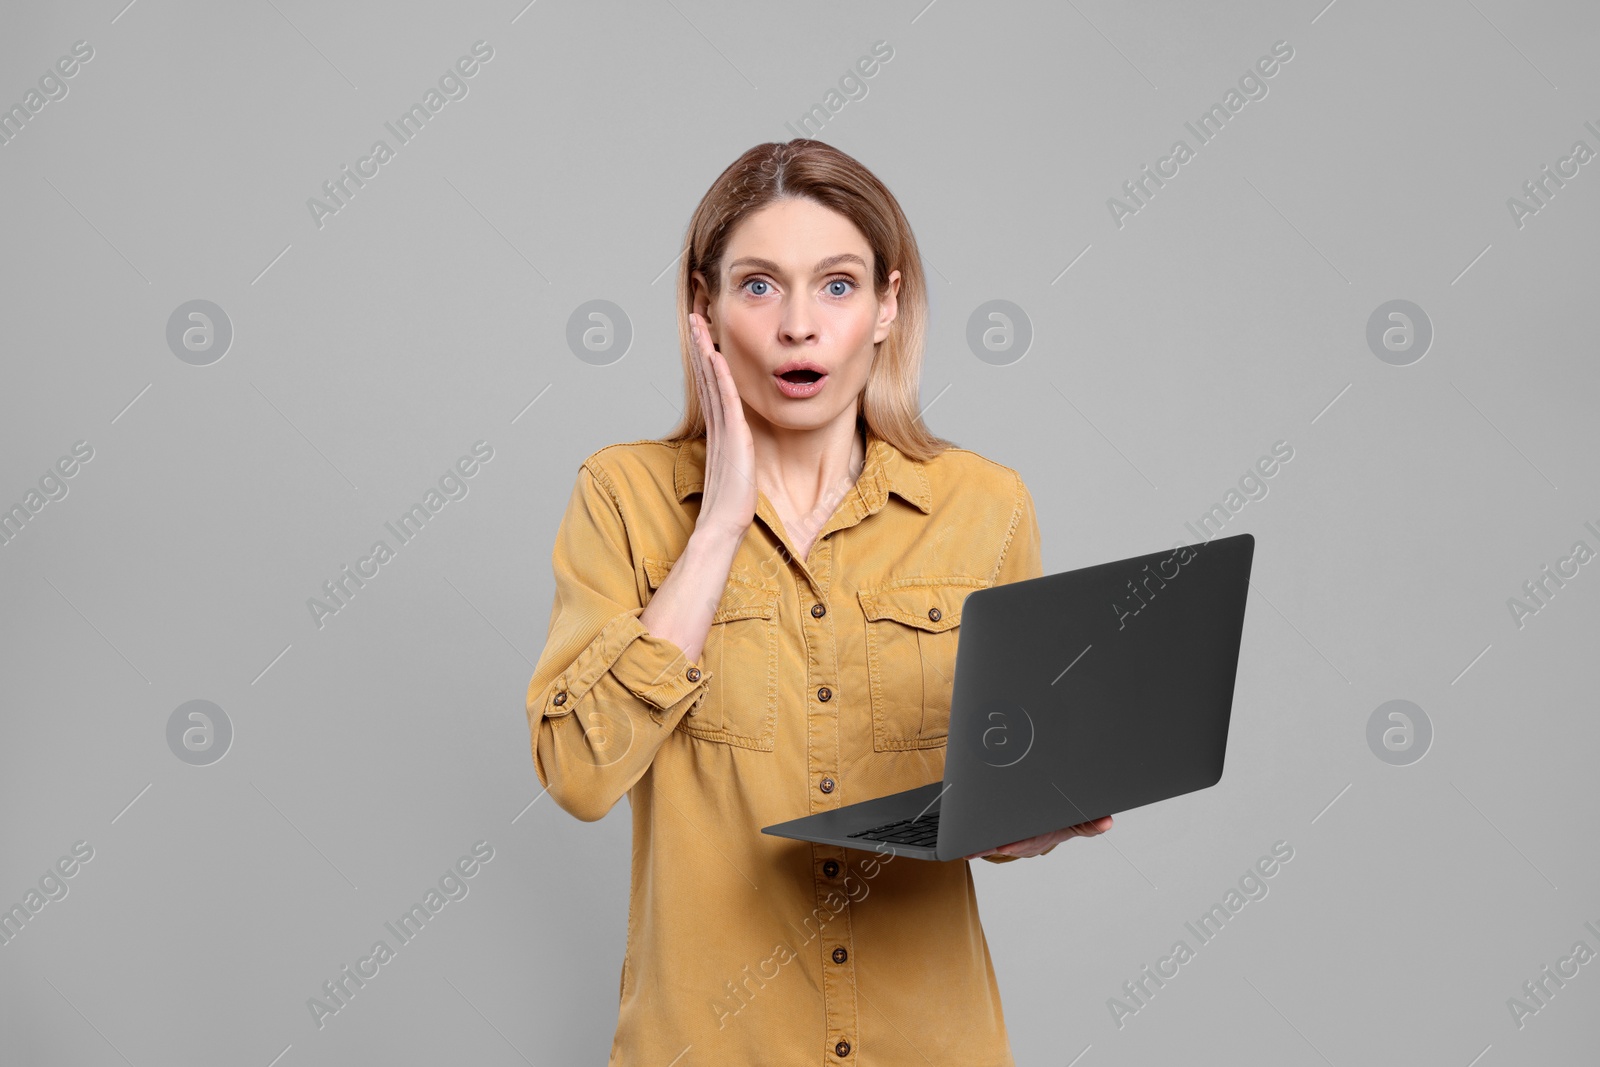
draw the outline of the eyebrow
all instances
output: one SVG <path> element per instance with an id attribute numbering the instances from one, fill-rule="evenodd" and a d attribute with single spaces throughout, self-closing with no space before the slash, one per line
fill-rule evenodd
<path id="1" fill-rule="evenodd" d="M 868 267 L 862 258 L 852 253 L 843 253 L 821 259 L 813 269 L 813 273 L 819 274 L 842 263 L 853 263 L 859 266 L 864 272 Z M 730 273 L 736 268 L 747 265 L 775 274 L 783 274 L 782 268 L 774 262 L 760 257 L 746 256 L 732 262 L 729 266 Z"/>

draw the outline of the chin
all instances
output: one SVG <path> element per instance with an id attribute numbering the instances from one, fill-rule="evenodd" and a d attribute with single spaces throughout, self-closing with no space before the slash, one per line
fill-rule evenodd
<path id="1" fill-rule="evenodd" d="M 824 412 L 820 409 L 810 409 L 804 412 L 797 411 L 779 412 L 782 417 L 774 417 L 772 413 L 764 412 L 758 413 L 765 422 L 774 427 L 791 430 L 812 430 L 829 424 L 841 414 L 837 411 Z"/>

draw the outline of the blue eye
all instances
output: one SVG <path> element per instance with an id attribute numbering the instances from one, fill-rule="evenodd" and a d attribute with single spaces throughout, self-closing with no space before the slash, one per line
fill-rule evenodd
<path id="1" fill-rule="evenodd" d="M 847 296 L 857 287 L 853 279 L 845 277 L 840 277 L 830 280 L 826 285 L 830 294 L 838 299 Z M 754 296 L 764 296 L 770 291 L 771 283 L 765 279 L 753 278 L 746 281 L 741 287 Z M 844 292 L 833 291 L 834 286 L 848 286 Z M 758 291 L 751 288 L 755 286 L 766 287 Z"/>

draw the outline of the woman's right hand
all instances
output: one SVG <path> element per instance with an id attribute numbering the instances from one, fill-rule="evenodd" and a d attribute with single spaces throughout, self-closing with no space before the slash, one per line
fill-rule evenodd
<path id="1" fill-rule="evenodd" d="M 703 318 L 691 312 L 689 323 L 694 349 L 693 368 L 699 400 L 707 428 L 707 450 L 701 507 L 692 536 L 639 617 L 647 632 L 676 643 L 691 663 L 699 662 L 736 555 L 753 520 L 758 498 L 755 482 L 753 438 L 743 416 L 742 404 L 726 361 L 715 350 Z"/>
<path id="2" fill-rule="evenodd" d="M 696 529 L 709 525 L 731 535 L 737 544 L 755 517 L 758 499 L 753 438 L 743 415 L 743 406 L 730 370 L 722 354 L 715 350 L 705 320 L 691 311 L 689 320 L 694 346 L 693 366 L 700 405 L 706 422 L 707 446 L 701 508 Z"/>

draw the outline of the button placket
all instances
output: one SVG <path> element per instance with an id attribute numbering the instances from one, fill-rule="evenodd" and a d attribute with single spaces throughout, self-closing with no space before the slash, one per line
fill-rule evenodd
<path id="1" fill-rule="evenodd" d="M 831 933 L 837 926 L 837 936 L 841 942 L 830 949 L 822 948 L 819 938 L 819 949 L 824 952 L 822 986 L 828 1031 L 839 1036 L 834 1052 L 840 1056 L 848 1055 L 850 1044 L 848 1037 L 853 1031 L 856 1021 L 854 1013 L 855 965 L 846 946 L 852 941 L 852 924 L 847 902 L 829 923 L 828 928 Z"/>
<path id="2" fill-rule="evenodd" d="M 840 679 L 837 637 L 826 601 L 831 580 L 832 530 L 825 530 L 815 543 L 809 567 L 793 573 L 801 580 L 802 594 L 814 598 L 801 617 L 807 656 L 807 685 L 811 692 L 804 697 L 808 778 L 818 784 L 810 805 L 812 813 L 836 807 L 836 758 L 841 749 L 841 721 L 847 709 L 840 708 L 840 692 L 818 681 Z M 849 898 L 836 879 L 849 871 L 840 851 L 824 860 L 815 878 L 818 904 L 834 912 L 826 928 L 829 939 L 818 938 L 817 950 L 824 970 L 821 984 L 826 1030 L 833 1043 L 823 1045 L 824 1055 L 847 1056 L 855 1024 L 854 965 L 845 947 L 851 943 Z M 836 951 L 844 954 L 841 960 L 832 956 Z"/>

